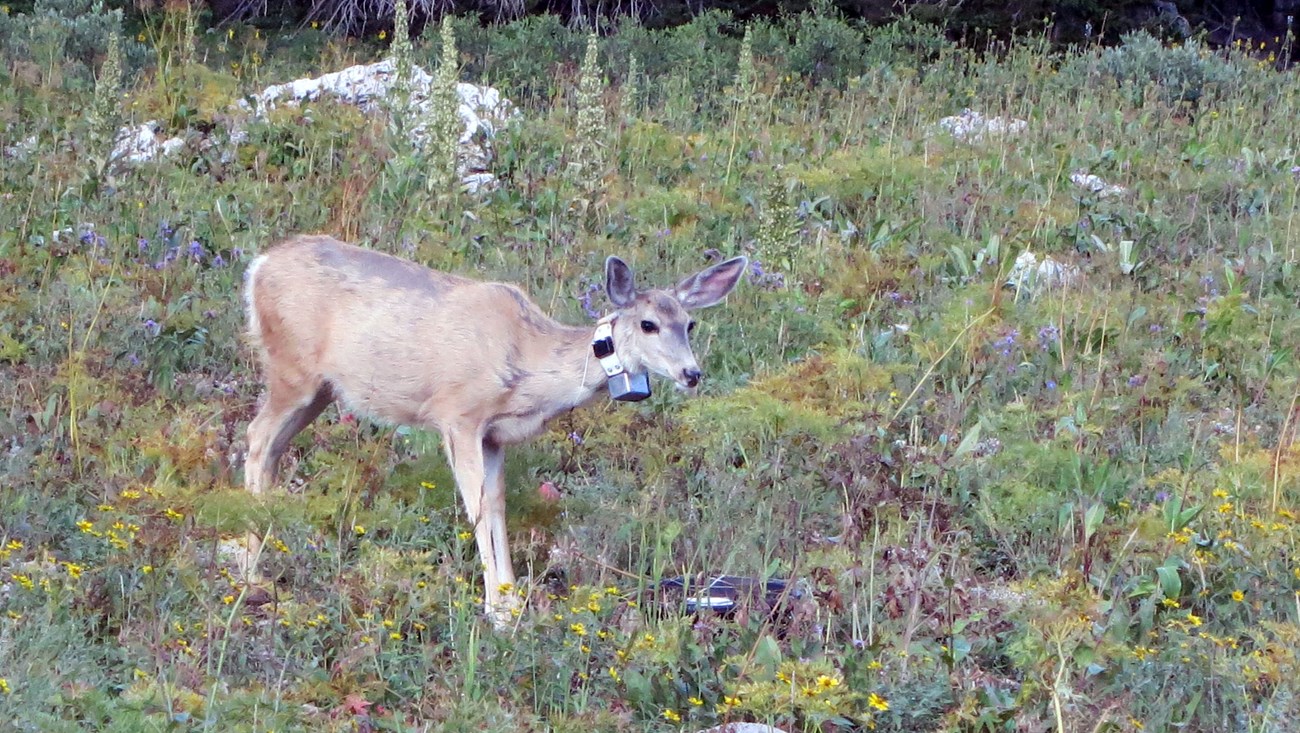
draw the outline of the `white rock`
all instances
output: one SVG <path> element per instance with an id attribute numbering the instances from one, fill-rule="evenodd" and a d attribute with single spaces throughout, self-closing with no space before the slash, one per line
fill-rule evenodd
<path id="1" fill-rule="evenodd" d="M 345 104 L 353 105 L 367 113 L 383 112 L 381 103 L 391 92 L 395 81 L 394 64 L 390 59 L 372 64 L 354 66 L 314 78 L 305 78 L 271 86 L 232 105 L 235 110 L 261 118 L 280 105 L 298 105 L 328 97 Z M 473 193 L 495 187 L 495 178 L 485 170 L 492 160 L 492 151 L 487 144 L 519 111 L 493 87 L 458 82 L 458 114 L 462 123 L 458 168 L 465 189 Z M 181 138 L 161 139 L 158 122 L 151 121 L 120 130 L 113 158 L 133 164 L 172 154 L 185 144 Z M 419 147 L 427 139 L 426 125 L 432 76 L 416 65 L 411 69 L 411 140 Z M 227 138 L 231 146 L 246 142 L 248 135 L 237 121 L 228 132 Z"/>
<path id="2" fill-rule="evenodd" d="M 38 140 L 36 135 L 32 135 L 14 144 L 4 148 L 4 156 L 17 159 L 24 159 L 35 151 L 38 145 Z"/>
<path id="3" fill-rule="evenodd" d="M 1076 171 L 1070 175 L 1070 180 L 1076 185 L 1092 193 L 1097 194 L 1099 198 L 1104 198 L 1124 195 L 1128 192 L 1125 187 L 1108 183 L 1100 177 L 1083 171 Z"/>
<path id="4" fill-rule="evenodd" d="M 940 128 L 946 131 L 958 140 L 977 142 L 981 141 L 986 137 L 1011 137 L 1021 134 L 1027 127 L 1028 123 L 1024 120 L 999 116 L 989 118 L 976 111 L 964 109 L 960 115 L 944 117 L 938 123 Z"/>
<path id="5" fill-rule="evenodd" d="M 1077 266 L 1060 262 L 1047 255 L 1040 260 L 1032 251 L 1026 250 L 1018 256 L 1006 282 L 1007 285 L 1016 289 L 1018 293 L 1024 292 L 1031 296 L 1053 289 L 1067 287 L 1076 283 L 1081 276 Z"/>
<path id="6" fill-rule="evenodd" d="M 393 61 L 389 59 L 372 64 L 355 66 L 313 79 L 302 79 L 270 87 L 252 97 L 253 105 L 242 99 L 236 104 L 260 117 L 281 104 L 299 104 L 328 96 L 369 113 L 380 111 L 381 103 L 391 92 L 396 81 Z M 491 140 L 510 119 L 519 113 L 494 87 L 457 83 L 457 95 L 459 99 L 458 114 L 462 123 L 458 168 L 466 189 L 472 192 L 489 189 L 494 181 L 484 170 L 491 161 L 491 150 L 480 143 L 478 139 Z M 410 105 L 414 120 L 410 133 L 413 142 L 421 147 L 427 138 L 426 121 L 429 111 L 429 94 L 434 78 L 418 66 L 413 66 L 411 72 Z"/>

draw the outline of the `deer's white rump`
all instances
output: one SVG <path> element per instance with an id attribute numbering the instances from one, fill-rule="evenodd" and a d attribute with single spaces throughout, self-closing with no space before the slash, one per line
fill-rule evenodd
<path id="1" fill-rule="evenodd" d="M 326 236 L 296 236 L 257 256 L 247 271 L 244 294 L 249 335 L 257 349 L 267 390 L 265 403 L 249 426 L 245 481 L 248 490 L 260 494 L 274 483 L 277 464 L 292 438 L 337 399 L 353 410 L 384 422 L 438 429 L 475 535 L 484 570 L 486 608 L 498 623 L 506 621 L 517 598 L 500 590 L 515 581 L 505 528 L 504 447 L 534 437 L 553 416 L 592 400 L 607 378 L 591 353 L 594 328 L 565 326 L 549 318 L 519 289 L 509 284 L 479 281 L 435 271 L 399 258 L 347 244 Z M 702 376 L 688 343 L 692 322 L 686 311 L 717 304 L 735 287 L 748 262 L 736 257 L 687 278 L 672 289 L 637 291 L 629 266 L 612 256 L 606 262 L 607 293 L 615 307 L 613 337 L 617 357 L 629 372 L 651 371 L 691 389 Z M 259 540 L 250 536 L 249 556 L 256 557 Z"/>

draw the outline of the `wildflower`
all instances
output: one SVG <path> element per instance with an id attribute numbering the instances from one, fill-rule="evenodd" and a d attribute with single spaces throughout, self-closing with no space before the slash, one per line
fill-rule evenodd
<path id="1" fill-rule="evenodd" d="M 621 678 L 619 673 L 616 667 L 612 666 L 607 669 L 610 678 L 616 682 L 620 682 Z"/>
<path id="2" fill-rule="evenodd" d="M 354 530 L 355 534 L 359 537 L 366 534 L 366 528 L 362 525 L 355 525 Z"/>
<path id="3" fill-rule="evenodd" d="M 569 626 L 571 632 L 580 637 L 585 637 L 587 632 L 583 623 L 579 622 L 575 622 Z"/>
<path id="4" fill-rule="evenodd" d="M 360 642 L 364 644 L 369 644 L 373 642 L 373 638 L 368 635 L 362 635 L 360 638 Z"/>
<path id="5" fill-rule="evenodd" d="M 1176 599 L 1168 598 L 1164 598 L 1162 601 L 1162 606 L 1175 609 L 1180 607 L 1179 603 Z"/>
<path id="6" fill-rule="evenodd" d="M 875 693 L 874 692 L 869 695 L 868 702 L 869 706 L 883 712 L 889 710 L 889 705 L 887 701 Z"/>
<path id="7" fill-rule="evenodd" d="M 600 603 L 594 600 L 590 600 L 587 607 L 591 612 L 596 613 L 600 612 L 603 609 Z"/>
<path id="8" fill-rule="evenodd" d="M 1194 627 L 1198 627 L 1202 625 L 1203 621 L 1200 617 L 1190 612 L 1189 612 L 1187 616 L 1187 621 Z"/>
<path id="9" fill-rule="evenodd" d="M 1225 502 L 1220 504 L 1217 511 L 1224 514 L 1233 512 L 1234 506 L 1231 502 Z"/>
<path id="10" fill-rule="evenodd" d="M 129 500 L 133 500 L 141 498 L 141 494 L 139 491 L 135 490 L 128 489 L 123 491 L 120 496 L 122 499 Z"/>
<path id="11" fill-rule="evenodd" d="M 223 604 L 227 605 L 231 605 L 235 600 L 235 596 L 230 594 L 223 596 L 222 600 Z"/>
<path id="12" fill-rule="evenodd" d="M 34 585 L 30 577 L 24 574 L 13 574 L 11 577 L 13 581 L 18 583 L 20 586 L 29 591 L 33 590 Z"/>
<path id="13" fill-rule="evenodd" d="M 1213 498 L 1226 498 L 1230 495 L 1226 490 L 1220 489 L 1215 489 L 1212 493 Z"/>
<path id="14" fill-rule="evenodd" d="M 420 486 L 426 490 L 433 490 L 436 488 L 436 484 L 431 481 L 421 481 Z"/>
<path id="15" fill-rule="evenodd" d="M 145 565 L 141 567 L 142 574 L 149 574 L 154 571 L 154 567 L 151 565 Z"/>
<path id="16" fill-rule="evenodd" d="M 838 678 L 825 675 L 820 675 L 816 681 L 817 685 L 822 688 L 832 688 L 837 687 L 842 683 Z"/>
<path id="17" fill-rule="evenodd" d="M 179 521 L 185 518 L 183 514 L 169 507 L 165 511 L 164 513 L 167 518 L 175 521 Z"/>
<path id="18" fill-rule="evenodd" d="M 9 694 L 11 690 L 10 686 L 6 678 L 0 677 L 0 694 Z"/>
<path id="19" fill-rule="evenodd" d="M 389 638 L 396 641 L 403 638 L 401 632 L 394 631 L 389 633 Z"/>
<path id="20" fill-rule="evenodd" d="M 741 705 L 741 699 L 736 696 L 724 696 L 723 700 L 723 704 L 728 707 L 735 707 Z"/>
<path id="21" fill-rule="evenodd" d="M 670 708 L 664 710 L 660 715 L 666 720 L 673 723 L 679 723 L 682 719 L 681 714 Z"/>
<path id="22" fill-rule="evenodd" d="M 878 660 L 873 660 L 868 663 L 868 669 L 875 670 L 879 670 L 883 668 L 883 664 Z"/>
<path id="23" fill-rule="evenodd" d="M 704 703 L 703 699 L 693 696 L 688 698 L 688 702 L 693 706 L 699 707 L 703 705 Z"/>
<path id="24" fill-rule="evenodd" d="M 93 533 L 93 523 L 88 520 L 79 520 L 76 525 L 81 532 L 89 534 Z"/>
<path id="25" fill-rule="evenodd" d="M 5 549 L 12 551 L 17 551 L 22 549 L 24 545 L 20 540 L 12 539 L 5 545 Z"/>
<path id="26" fill-rule="evenodd" d="M 71 578 L 75 580 L 80 578 L 84 569 L 81 565 L 67 561 L 62 563 Z"/>
<path id="27" fill-rule="evenodd" d="M 467 530 L 458 533 L 457 538 L 462 541 L 467 541 L 473 537 L 473 533 Z"/>
<path id="28" fill-rule="evenodd" d="M 382 41 L 382 40 L 386 40 L 387 36 L 387 32 L 383 30 L 381 30 L 378 35 L 378 39 Z"/>

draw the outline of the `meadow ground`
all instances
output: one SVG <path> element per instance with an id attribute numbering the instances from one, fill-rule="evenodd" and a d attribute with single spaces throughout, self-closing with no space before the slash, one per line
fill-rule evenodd
<path id="1" fill-rule="evenodd" d="M 0 720 L 20 731 L 695 730 L 724 721 L 769 721 L 790 730 L 1287 731 L 1300 725 L 1297 399 L 1300 85 L 1254 49 L 1213 50 L 1134 36 L 1115 48 L 1052 49 L 1042 36 L 970 50 L 912 22 L 866 31 L 821 13 L 753 26 L 747 46 L 727 17 L 711 14 L 669 32 L 627 25 L 598 39 L 600 75 L 581 70 L 586 35 L 543 17 L 488 29 L 458 20 L 460 79 L 497 85 L 522 113 L 495 141 L 496 191 L 471 197 L 442 184 L 393 123 L 326 100 L 250 123 L 245 141 L 219 145 L 231 101 L 271 84 L 384 57 L 386 40 L 333 40 L 318 29 L 209 28 L 183 10 L 155 11 L 121 37 L 122 76 L 105 64 L 116 17 L 74 12 L 76 0 L 30 15 L 0 11 L 0 375 L 4 448 L 0 505 Z M 510 635 L 481 620 L 478 561 L 435 435 L 368 424 L 331 409 L 293 443 L 287 490 L 255 503 L 241 489 L 239 451 L 261 387 L 241 332 L 238 286 L 249 259 L 283 235 L 319 230 L 459 273 L 517 282 L 558 319 L 580 324 L 602 308 L 601 264 L 611 252 L 629 259 L 645 282 L 667 282 L 721 256 L 748 253 L 755 268 L 724 306 L 702 313 L 694 340 L 707 380 L 695 399 L 660 385 L 653 400 L 567 414 L 509 459 L 510 523 L 526 606 Z M 687 616 L 649 592 L 662 578 L 717 572 L 790 579 L 802 592 L 772 615 L 757 606 L 731 617 Z M 187 141 L 177 155 L 125 169 L 107 158 L 115 128 L 150 118 Z M 234 582 L 222 544 L 254 525 L 272 530 L 264 563 L 280 581 L 257 591 Z M 937 122 L 964 109 L 1026 121 L 1023 131 L 958 140 Z M 1004 284 L 1024 251 L 1061 262 L 1070 282 Z M 414 61 L 433 71 L 442 49 L 434 31 L 414 44 Z M 1122 188 L 1092 190 L 1071 180 L 1081 172 Z M 546 480 L 563 494 L 557 503 L 537 492 Z"/>

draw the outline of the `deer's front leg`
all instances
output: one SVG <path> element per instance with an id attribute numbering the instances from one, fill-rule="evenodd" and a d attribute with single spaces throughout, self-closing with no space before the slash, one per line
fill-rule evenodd
<path id="1" fill-rule="evenodd" d="M 484 552 L 484 536 L 491 551 L 497 574 L 495 587 L 488 589 L 498 591 L 496 613 L 501 617 L 496 619 L 498 624 L 511 622 L 512 612 L 520 607 L 519 596 L 515 587 L 516 580 L 509 551 L 506 521 L 506 492 L 504 472 L 504 448 L 489 439 L 484 439 L 483 446 L 485 475 L 482 509 L 483 518 L 476 530 L 480 552 Z"/>
<path id="2" fill-rule="evenodd" d="M 504 486 L 502 470 L 503 452 L 500 447 L 484 439 L 477 431 L 449 431 L 446 436 L 447 451 L 469 520 L 474 528 L 477 546 L 484 571 L 485 611 L 498 627 L 508 624 L 512 617 L 510 609 L 515 597 L 500 592 L 504 582 L 513 585 L 514 578 L 505 537 Z"/>

